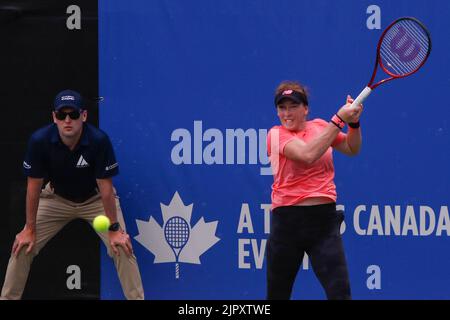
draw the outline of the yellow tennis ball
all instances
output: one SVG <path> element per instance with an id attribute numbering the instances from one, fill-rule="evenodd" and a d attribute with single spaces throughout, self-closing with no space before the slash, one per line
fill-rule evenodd
<path id="1" fill-rule="evenodd" d="M 107 232 L 110 225 L 110 221 L 108 217 L 104 215 L 99 215 L 94 219 L 93 224 L 94 229 L 98 232 Z"/>

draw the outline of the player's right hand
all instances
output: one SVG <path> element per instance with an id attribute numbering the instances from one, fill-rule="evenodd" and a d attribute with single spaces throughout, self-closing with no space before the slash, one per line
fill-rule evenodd
<path id="1" fill-rule="evenodd" d="M 27 254 L 29 254 L 32 250 L 35 244 L 35 240 L 36 238 L 35 233 L 35 229 L 33 229 L 27 226 L 25 226 L 23 230 L 19 233 L 16 236 L 12 249 L 12 253 L 16 258 L 22 248 L 26 246 L 27 246 L 26 253 Z"/>

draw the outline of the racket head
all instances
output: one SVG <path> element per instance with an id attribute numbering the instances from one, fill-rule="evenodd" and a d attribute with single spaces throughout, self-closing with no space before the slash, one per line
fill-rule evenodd
<path id="1" fill-rule="evenodd" d="M 423 23 L 417 19 L 412 17 L 403 17 L 396 20 L 387 27 L 380 38 L 377 49 L 377 59 L 380 66 L 387 74 L 394 78 L 400 78 L 408 76 L 418 71 L 424 65 L 430 54 L 432 46 L 430 33 Z"/>
<path id="2" fill-rule="evenodd" d="M 164 232 L 165 238 L 168 244 L 174 249 L 180 249 L 185 246 L 189 239 L 190 233 L 190 229 L 189 225 L 184 218 L 178 216 L 174 216 L 169 219 L 165 224 L 164 228 Z"/>

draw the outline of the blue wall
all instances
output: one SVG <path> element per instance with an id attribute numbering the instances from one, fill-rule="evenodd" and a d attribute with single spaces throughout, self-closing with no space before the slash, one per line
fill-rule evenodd
<path id="1" fill-rule="evenodd" d="M 450 83 L 448 53 L 450 49 L 450 2 L 443 0 L 350 1 L 312 0 L 203 0 L 189 1 L 135 0 L 130 2 L 102 0 L 99 4 L 100 95 L 105 98 L 100 107 L 100 126 L 110 134 L 120 163 L 121 174 L 115 181 L 140 267 L 147 299 L 265 299 L 265 267 L 264 254 L 272 178 L 267 172 L 265 136 L 268 129 L 278 123 L 273 103 L 273 90 L 284 79 L 298 80 L 310 88 L 311 118 L 329 119 L 344 102 L 347 94 L 356 96 L 368 82 L 373 66 L 376 45 L 383 28 L 400 16 L 414 16 L 426 24 L 432 34 L 433 48 L 429 61 L 416 75 L 381 86 L 367 99 L 361 122 L 364 139 L 363 149 L 358 157 L 351 158 L 335 153 L 336 180 L 339 204 L 346 208 L 344 237 L 354 299 L 450 299 L 450 257 L 448 253 L 450 229 L 448 206 L 450 115 L 447 93 Z M 190 225 L 191 237 L 179 255 L 180 277 L 175 279 L 175 256 L 163 237 L 163 225 L 171 216 L 182 216 Z M 324 294 L 307 262 L 299 274 L 293 295 L 294 299 L 323 299 Z M 113 264 L 103 250 L 102 281 L 102 299 L 123 299 Z M 368 29 L 367 22 L 374 13 L 366 11 L 371 4 L 380 8 L 381 29 Z M 233 135 L 249 135 L 246 145 L 239 144 Z M 396 223 L 389 224 L 389 214 L 397 211 Z"/>

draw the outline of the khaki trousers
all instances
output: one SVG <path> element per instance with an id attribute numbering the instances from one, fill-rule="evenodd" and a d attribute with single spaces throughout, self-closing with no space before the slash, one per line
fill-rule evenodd
<path id="1" fill-rule="evenodd" d="M 33 251 L 26 255 L 26 247 L 21 249 L 17 257 L 11 256 L 10 258 L 0 299 L 21 299 L 29 273 L 32 262 L 34 258 L 50 239 L 56 235 L 67 223 L 77 218 L 82 218 L 91 225 L 95 217 L 100 214 L 104 214 L 104 209 L 100 195 L 99 193 L 82 203 L 75 203 L 58 196 L 54 193 L 49 184 L 41 192 L 37 214 L 36 229 L 36 241 Z M 127 299 L 134 300 L 140 300 L 144 299 L 144 293 L 140 274 L 135 255 L 128 257 L 122 249 L 118 247 L 120 255 L 116 257 L 111 248 L 109 242 L 108 233 L 98 233 L 97 233 L 106 246 L 108 254 L 113 259 L 124 294 Z M 125 225 L 118 197 L 116 196 L 117 217 L 123 229 L 125 230 Z"/>

